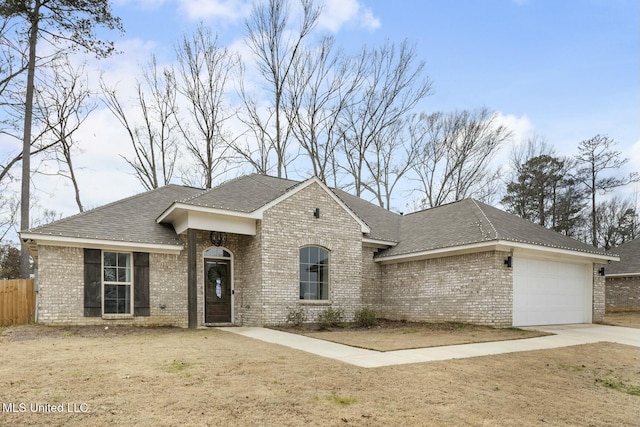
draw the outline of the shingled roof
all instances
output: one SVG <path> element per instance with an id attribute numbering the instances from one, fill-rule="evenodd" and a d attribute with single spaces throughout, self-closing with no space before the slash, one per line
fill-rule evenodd
<path id="1" fill-rule="evenodd" d="M 187 205 L 227 210 L 237 212 L 249 213 L 254 211 L 283 195 L 301 182 L 286 179 L 257 174 L 250 174 L 226 182 L 221 185 L 208 190 L 204 190 L 190 198 L 181 200 L 180 202 Z"/>
<path id="2" fill-rule="evenodd" d="M 400 220 L 399 244 L 378 254 L 378 258 L 393 257 L 446 248 L 452 248 L 471 244 L 494 241 L 500 241 L 535 245 L 599 255 L 610 255 L 591 246 L 545 228 L 534 223 L 472 199 L 471 198 L 406 215 Z"/>
<path id="3" fill-rule="evenodd" d="M 292 190 L 301 183 L 296 181 L 257 174 L 252 174 L 231 180 L 214 188 L 205 190 L 175 185 L 169 185 L 131 197 L 27 231 L 26 234 L 76 239 L 86 239 L 107 241 L 182 246 L 182 242 L 171 225 L 158 223 L 157 219 L 175 203 L 188 206 L 211 208 L 240 213 L 251 213 L 261 208 Z M 390 243 L 395 245 L 378 254 L 378 258 L 393 257 L 438 249 L 453 248 L 470 244 L 497 241 L 529 244 L 599 255 L 610 255 L 605 252 L 485 204 L 469 199 L 403 216 L 389 211 L 341 190 L 333 189 L 334 193 L 354 215 L 365 223 L 371 231 L 363 237 Z"/>
<path id="4" fill-rule="evenodd" d="M 46 236 L 124 242 L 183 246 L 182 242 L 176 234 L 172 226 L 157 223 L 156 218 L 164 209 L 175 201 L 191 197 L 202 192 L 204 190 L 176 185 L 168 185 L 163 187 L 130 197 L 41 226 L 28 230 L 27 233 Z"/>
<path id="5" fill-rule="evenodd" d="M 636 238 L 617 247 L 611 250 L 615 253 L 620 256 L 620 262 L 613 263 L 606 268 L 606 275 L 640 275 L 640 238 Z"/>

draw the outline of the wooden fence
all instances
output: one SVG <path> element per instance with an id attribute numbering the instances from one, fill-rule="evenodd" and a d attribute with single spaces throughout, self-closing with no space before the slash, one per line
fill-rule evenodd
<path id="1" fill-rule="evenodd" d="M 26 324 L 35 321 L 35 292 L 33 279 L 17 279 L 13 280 L 0 280 L 0 326 L 8 325 Z"/>

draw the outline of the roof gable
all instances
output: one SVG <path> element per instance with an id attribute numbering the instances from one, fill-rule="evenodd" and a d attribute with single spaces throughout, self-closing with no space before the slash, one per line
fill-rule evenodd
<path id="1" fill-rule="evenodd" d="M 181 230 L 189 226 L 191 216 L 195 216 L 197 211 L 199 217 L 198 224 L 205 229 L 215 229 L 215 222 L 223 218 L 235 218 L 239 221 L 254 220 L 261 219 L 264 212 L 271 207 L 290 197 L 297 192 L 314 183 L 318 185 L 360 224 L 363 233 L 369 233 L 370 229 L 364 221 L 328 187 L 316 177 L 300 182 L 258 174 L 251 174 L 234 179 L 209 190 L 204 191 L 189 198 L 177 201 L 166 208 L 157 218 L 157 223 L 172 223 L 177 230 Z M 209 223 L 202 217 L 207 214 L 211 215 Z"/>

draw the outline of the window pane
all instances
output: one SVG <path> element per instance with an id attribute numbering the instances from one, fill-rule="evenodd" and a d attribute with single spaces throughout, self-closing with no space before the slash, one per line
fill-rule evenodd
<path id="1" fill-rule="evenodd" d="M 300 275 L 299 280 L 302 281 L 309 281 L 309 276 L 308 272 L 309 266 L 306 264 L 301 264 L 300 267 Z"/>
<path id="2" fill-rule="evenodd" d="M 328 251 L 327 251 L 323 249 L 319 249 L 319 264 L 328 265 L 329 260 L 328 257 Z"/>
<path id="3" fill-rule="evenodd" d="M 131 313 L 131 286 L 126 285 L 128 286 L 122 286 L 126 289 L 125 296 L 125 302 L 124 309 L 122 313 Z"/>
<path id="4" fill-rule="evenodd" d="M 116 255 L 118 254 L 111 252 L 104 252 L 104 265 L 107 266 L 116 266 Z"/>
<path id="5" fill-rule="evenodd" d="M 300 285 L 300 299 L 307 299 L 305 298 L 307 291 L 307 285 L 306 281 L 304 284 L 301 280 Z"/>
<path id="6" fill-rule="evenodd" d="M 300 262 L 303 263 L 307 264 L 310 262 L 309 257 L 309 247 L 304 247 L 300 249 Z"/>
<path id="7" fill-rule="evenodd" d="M 207 248 L 209 249 L 205 250 L 204 255 L 206 257 L 222 257 L 224 251 L 220 248 Z"/>
<path id="8" fill-rule="evenodd" d="M 327 283 L 328 281 L 328 265 L 323 265 L 319 267 L 318 280 L 319 282 L 323 283 Z"/>
<path id="9" fill-rule="evenodd" d="M 104 290 L 105 296 L 104 294 L 105 301 L 109 299 L 117 299 L 117 286 L 115 285 L 106 285 L 104 286 Z"/>
<path id="10" fill-rule="evenodd" d="M 104 281 L 109 282 L 115 282 L 117 278 L 116 268 L 114 267 L 104 268 Z"/>
<path id="11" fill-rule="evenodd" d="M 104 285 L 104 314 L 131 314 L 131 285 Z"/>
<path id="12" fill-rule="evenodd" d="M 130 254 L 123 253 L 119 253 L 118 256 L 118 266 L 121 267 L 129 267 Z"/>
<path id="13" fill-rule="evenodd" d="M 107 314 L 112 314 L 117 313 L 117 300 L 105 300 L 104 303 L 104 313 Z"/>
<path id="14" fill-rule="evenodd" d="M 328 284 L 324 283 L 320 283 L 322 284 L 319 284 L 319 299 L 326 300 L 328 300 Z"/>
<path id="15" fill-rule="evenodd" d="M 309 255 L 309 262 L 314 264 L 318 262 L 318 252 L 319 248 L 315 247 L 309 247 L 310 254 Z"/>

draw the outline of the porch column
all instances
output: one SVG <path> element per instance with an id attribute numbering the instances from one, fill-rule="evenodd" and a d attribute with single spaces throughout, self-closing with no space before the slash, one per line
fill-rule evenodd
<path id="1" fill-rule="evenodd" d="M 197 327 L 197 247 L 196 230 L 189 228 L 187 231 L 187 253 L 188 275 L 188 286 L 187 290 L 188 302 L 188 328 L 192 329 Z"/>

